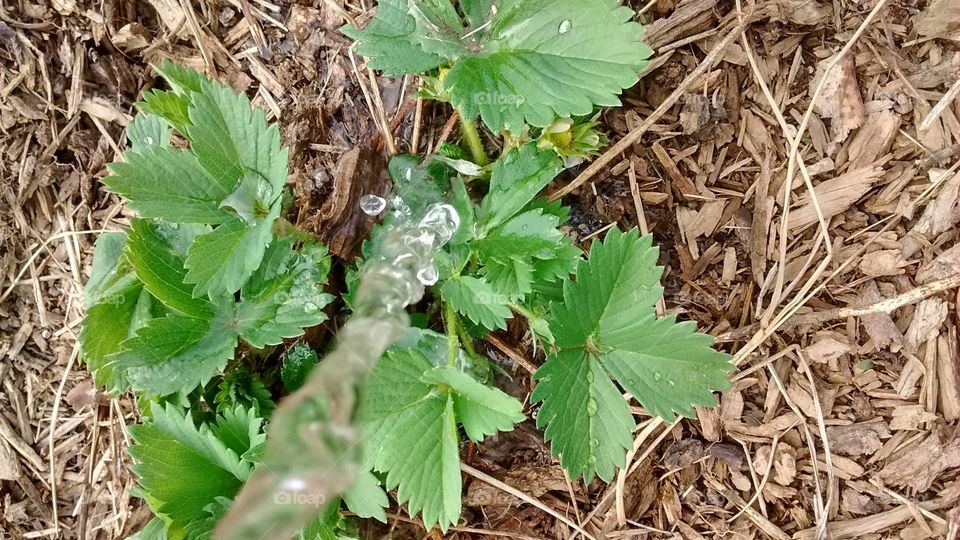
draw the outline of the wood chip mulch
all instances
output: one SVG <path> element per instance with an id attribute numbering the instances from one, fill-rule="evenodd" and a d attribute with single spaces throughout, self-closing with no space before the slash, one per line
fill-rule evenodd
<path id="1" fill-rule="evenodd" d="M 624 106 L 601 115 L 612 150 L 555 182 L 548 193 L 574 207 L 569 233 L 583 243 L 614 224 L 650 231 L 661 246 L 667 292 L 659 310 L 698 321 L 737 361 L 734 386 L 695 419 L 668 424 L 634 407 L 640 425 L 628 467 L 612 484 L 569 482 L 530 422 L 466 451 L 464 516 L 449 538 L 574 538 L 574 530 L 554 515 L 579 524 L 592 538 L 810 538 L 955 538 L 960 484 L 958 303 L 960 295 L 960 0 L 868 0 L 657 0 L 630 4 L 647 24 L 647 40 L 657 52 L 639 85 L 624 95 Z M 97 233 L 122 227 L 131 214 L 99 184 L 107 163 L 120 158 L 138 94 L 157 83 L 148 66 L 167 58 L 205 71 L 246 93 L 279 124 L 291 151 L 291 185 L 298 201 L 292 219 L 332 244 L 335 254 L 350 259 L 366 231 L 355 207 L 360 195 L 388 190 L 384 169 L 386 151 L 429 151 L 451 132 L 449 108 L 417 102 L 414 78 L 386 79 L 367 69 L 338 28 L 348 20 L 367 23 L 374 2 L 247 0 L 10 0 L 0 3 L 0 538 L 113 539 L 132 535 L 148 521 L 151 513 L 135 495 L 124 425 L 138 420 L 131 397 L 112 398 L 96 390 L 76 355 L 83 290 Z M 515 374 L 509 390 L 523 399 L 531 388 L 530 371 L 541 361 L 516 330 L 492 336 L 485 350 Z M 389 524 L 395 538 L 441 538 L 395 507 Z M 364 524 L 368 537 L 382 537 L 386 529 Z M 519 491 L 539 504 L 525 503 L 508 491 Z"/>

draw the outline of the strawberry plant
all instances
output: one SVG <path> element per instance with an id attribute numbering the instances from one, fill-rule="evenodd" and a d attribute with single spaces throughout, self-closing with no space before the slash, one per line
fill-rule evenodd
<path id="1" fill-rule="evenodd" d="M 390 346 L 373 346 L 372 361 L 340 372 L 304 343 L 291 344 L 286 355 L 272 350 L 326 320 L 332 298 L 324 289 L 330 262 L 326 249 L 282 219 L 287 156 L 275 127 L 241 95 L 194 72 L 166 63 L 157 68 L 170 88 L 146 93 L 127 132 L 131 148 L 103 182 L 138 214 L 126 231 L 102 235 L 96 243 L 92 273 L 84 294 L 87 312 L 80 338 L 83 356 L 98 384 L 115 392 L 133 391 L 139 398 L 145 422 L 131 428 L 140 493 L 157 515 L 141 538 L 208 538 L 215 530 L 278 538 L 299 528 L 298 539 L 330 538 L 350 534 L 350 524 L 338 511 L 342 502 L 357 516 L 384 520 L 389 492 L 427 527 L 456 525 L 461 511 L 460 447 L 463 436 L 475 443 L 524 421 L 524 403 L 494 385 L 495 367 L 474 348 L 475 341 L 514 322 L 530 330 L 534 355 L 542 359 L 527 408 L 571 478 L 611 480 L 632 445 L 636 422 L 622 393 L 627 393 L 651 414 L 670 419 L 716 403 L 713 392 L 728 386 L 729 356 L 712 348 L 713 338 L 696 332 L 696 323 L 656 315 L 662 269 L 651 237 L 614 228 L 590 246 L 588 256 L 562 231 L 570 209 L 538 195 L 570 166 L 596 153 L 606 140 L 595 122 L 599 107 L 617 105 L 619 92 L 633 85 L 650 52 L 631 10 L 604 0 L 383 0 L 366 28 L 345 27 L 372 66 L 389 75 L 414 73 L 422 77 L 422 97 L 454 106 L 459 116 L 463 145 L 444 144 L 435 156 L 394 156 L 389 165 L 395 188 L 390 201 L 367 195 L 357 210 L 375 217 L 390 209 L 365 243 L 359 268 L 348 274 L 344 302 L 361 322 L 351 332 L 375 331 L 377 317 L 408 321 L 402 309 L 426 294 L 425 310 L 410 315 L 418 323 Z M 279 505 L 291 488 L 308 511 L 236 516 L 260 505 Z M 390 292 L 364 281 L 370 267 L 398 288 Z M 362 445 L 348 444 L 355 424 L 363 432 Z M 339 406 L 352 425 L 331 424 Z M 369 288 L 387 298 L 371 310 Z M 338 496 L 302 502 L 310 493 Z M 343 380 L 322 380 L 331 373 L 343 374 Z M 323 485 L 325 475 L 336 480 L 335 488 Z M 362 354 L 342 351 L 338 361 Z M 416 280 L 402 279 L 413 268 Z"/>

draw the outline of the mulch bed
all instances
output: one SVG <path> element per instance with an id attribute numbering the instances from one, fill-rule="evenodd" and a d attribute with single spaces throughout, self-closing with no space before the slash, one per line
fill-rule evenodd
<path id="1" fill-rule="evenodd" d="M 624 95 L 624 107 L 605 111 L 600 120 L 612 143 L 610 151 L 562 177 L 547 192 L 574 207 L 569 234 L 583 244 L 614 224 L 652 232 L 660 246 L 667 290 L 660 310 L 696 321 L 734 355 L 739 369 L 716 409 L 699 411 L 697 419 L 668 424 L 635 408 L 640 423 L 628 468 L 612 485 L 569 483 L 531 422 L 465 451 L 465 462 L 479 473 L 466 476 L 464 515 L 452 538 L 571 538 L 574 531 L 543 508 L 580 523 L 595 538 L 848 538 L 953 538 L 957 528 L 952 509 L 960 498 L 958 295 L 960 287 L 960 22 L 960 1 L 771 0 L 755 4 L 715 0 L 633 2 L 656 54 L 639 84 Z M 137 421 L 133 399 L 99 393 L 77 358 L 76 337 L 82 317 L 81 294 L 97 232 L 123 227 L 130 213 L 97 182 L 125 146 L 124 130 L 140 93 L 158 82 L 148 66 L 167 58 L 204 71 L 246 93 L 278 123 L 291 154 L 289 182 L 297 200 L 291 219 L 330 244 L 335 254 L 350 261 L 367 231 L 356 205 L 360 195 L 388 190 L 384 169 L 388 152 L 427 152 L 446 136 L 449 108 L 417 101 L 414 78 L 384 78 L 367 69 L 338 28 L 348 20 L 369 21 L 373 2 L 233 0 L 11 0 L 0 5 L 0 538 L 120 538 L 137 532 L 151 513 L 134 495 L 125 424 Z M 491 336 L 483 350 L 514 374 L 511 391 L 523 399 L 532 387 L 529 370 L 540 362 L 519 328 Z M 365 523 L 368 537 L 441 538 L 395 507 L 388 529 Z M 536 500 L 524 503 L 485 474 Z"/>

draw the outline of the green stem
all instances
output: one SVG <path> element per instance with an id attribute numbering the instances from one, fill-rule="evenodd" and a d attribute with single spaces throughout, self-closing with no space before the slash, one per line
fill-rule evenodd
<path id="1" fill-rule="evenodd" d="M 446 331 L 448 338 L 448 366 L 455 366 L 459 342 L 457 314 L 449 303 L 445 303 L 444 308 L 444 315 L 446 327 Z"/>
<path id="2" fill-rule="evenodd" d="M 461 135 L 466 143 L 475 163 L 481 166 L 487 166 L 490 162 L 489 157 L 486 155 L 480 135 L 474 120 L 467 118 L 461 114 L 459 123 Z"/>

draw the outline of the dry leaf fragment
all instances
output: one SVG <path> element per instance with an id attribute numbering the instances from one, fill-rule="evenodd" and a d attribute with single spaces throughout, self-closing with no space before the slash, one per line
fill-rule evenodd
<path id="1" fill-rule="evenodd" d="M 925 284 L 952 276 L 956 275 L 960 270 L 960 243 L 958 243 L 942 253 L 933 260 L 921 266 L 916 275 L 916 281 L 921 284 Z"/>
<path id="2" fill-rule="evenodd" d="M 823 88 L 815 104 L 815 109 L 821 118 L 830 118 L 833 143 L 838 143 L 845 140 L 850 131 L 864 125 L 864 108 L 856 73 L 856 64 L 852 55 L 846 55 L 827 72 L 827 68 L 834 60 L 835 56 L 824 59 L 818 65 L 816 74 L 811 81 L 809 93 L 813 96 L 818 86 L 823 82 Z"/>
<path id="3" fill-rule="evenodd" d="M 52 0 L 52 5 L 60 14 L 64 16 L 68 16 L 74 13 L 77 8 L 77 4 L 76 0 Z"/>
<path id="4" fill-rule="evenodd" d="M 888 439 L 891 435 L 886 423 L 879 421 L 872 421 L 840 426 L 830 426 L 825 428 L 831 451 L 836 453 L 854 456 L 872 454 L 884 446 L 880 439 Z"/>
<path id="5" fill-rule="evenodd" d="M 151 38 L 145 28 L 138 23 L 129 23 L 118 30 L 110 39 L 114 46 L 126 52 L 134 52 L 145 48 L 150 44 Z"/>
<path id="6" fill-rule="evenodd" d="M 826 332 L 820 332 L 815 336 L 816 342 L 803 350 L 812 362 L 823 363 L 827 363 L 838 359 L 852 350 L 852 346 L 848 342 L 844 336 L 835 332 L 824 331 Z"/>
<path id="7" fill-rule="evenodd" d="M 780 13 L 780 18 L 799 25 L 817 25 L 827 22 L 831 19 L 833 12 L 832 7 L 828 4 L 822 3 L 815 0 L 778 0 L 776 3 Z"/>
<path id="8" fill-rule="evenodd" d="M 960 0 L 933 0 L 927 6 L 925 10 L 918 15 L 915 21 L 915 28 L 918 34 L 922 36 L 936 38 L 946 38 L 960 31 Z"/>
<path id="9" fill-rule="evenodd" d="M 889 152 L 900 127 L 900 115 L 890 110 L 884 110 L 869 114 L 862 126 L 852 138 L 847 148 L 850 168 L 854 169 L 874 164 L 878 159 Z"/>
<path id="10" fill-rule="evenodd" d="M 891 430 L 919 430 L 924 423 L 936 420 L 937 416 L 936 414 L 925 411 L 921 405 L 905 405 L 894 408 L 892 418 L 889 425 Z"/>
<path id="11" fill-rule="evenodd" d="M 903 337 L 890 315 L 884 312 L 879 312 L 861 316 L 861 321 L 874 346 L 874 350 L 881 350 L 892 344 L 891 351 L 896 352 L 902 345 Z M 859 303 L 862 307 L 878 303 L 882 298 L 878 287 L 875 281 L 868 281 L 860 292 Z"/>
<path id="12" fill-rule="evenodd" d="M 928 203 L 923 213 L 903 241 L 902 249 L 904 257 L 910 257 L 926 243 L 957 224 L 960 219 L 960 212 L 957 208 L 960 203 L 960 172 L 943 182 L 943 183 L 936 197 Z M 935 173 L 931 171 L 930 175 L 932 184 L 942 180 L 944 172 Z"/>
<path id="13" fill-rule="evenodd" d="M 186 30 L 186 16 L 177 0 L 146 0 L 156 11 L 159 17 L 169 32 L 182 32 Z"/>
<path id="14" fill-rule="evenodd" d="M 828 219 L 847 210 L 855 202 L 868 192 L 873 185 L 881 176 L 883 171 L 880 167 L 869 166 L 849 170 L 849 171 L 832 179 L 819 183 L 814 189 L 823 217 Z M 789 216 L 789 229 L 794 230 L 805 227 L 818 221 L 816 206 L 808 193 L 804 193 L 798 204 L 798 208 L 791 210 Z"/>
<path id="15" fill-rule="evenodd" d="M 900 250 L 878 250 L 864 255 L 860 261 L 859 268 L 864 275 L 872 277 L 890 276 L 904 274 L 902 268 L 910 264 L 904 259 Z"/>
<path id="16" fill-rule="evenodd" d="M 842 493 L 840 509 L 843 513 L 855 516 L 864 515 L 871 515 L 881 511 L 881 507 L 873 501 L 871 497 L 863 493 L 860 493 L 851 488 L 846 488 Z"/>
<path id="17" fill-rule="evenodd" d="M 919 492 L 927 491 L 934 481 L 946 469 L 960 466 L 960 440 L 946 433 L 941 429 L 937 429 L 922 442 L 895 460 L 889 461 L 879 473 L 881 479 L 886 483 L 896 486 L 905 486 L 910 487 Z"/>
<path id="18" fill-rule="evenodd" d="M 0 480 L 18 481 L 22 475 L 21 465 L 17 456 L 6 442 L 0 437 Z"/>
<path id="19" fill-rule="evenodd" d="M 564 491 L 568 488 L 565 477 L 561 467 L 547 467 L 531 465 L 521 465 L 516 468 L 506 472 L 502 480 L 507 484 L 518 488 L 535 497 L 541 497 L 549 491 Z M 463 500 L 464 506 L 512 506 L 517 502 L 515 497 L 495 487 L 483 482 L 472 482 Z"/>
<path id="20" fill-rule="evenodd" d="M 948 312 L 948 307 L 946 301 L 933 297 L 921 301 L 914 312 L 910 325 L 905 333 L 904 348 L 913 353 L 917 353 L 921 345 L 930 339 L 937 337 L 940 327 L 946 319 Z"/>

